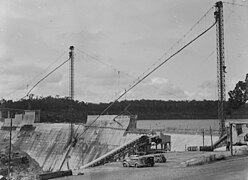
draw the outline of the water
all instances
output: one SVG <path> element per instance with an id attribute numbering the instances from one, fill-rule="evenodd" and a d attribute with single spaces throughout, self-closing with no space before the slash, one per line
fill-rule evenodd
<path id="1" fill-rule="evenodd" d="M 169 128 L 186 129 L 197 129 L 199 130 L 204 129 L 208 129 L 211 127 L 212 130 L 217 131 L 219 130 L 219 120 L 217 119 L 196 119 L 192 120 L 188 119 L 183 119 L 181 120 L 138 120 L 137 123 L 137 128 L 142 129 L 165 129 Z M 240 119 L 239 119 L 235 119 L 235 121 L 245 121 Z M 230 121 L 232 120 L 227 120 L 227 122 Z M 244 120 L 247 121 L 248 121 L 248 120 Z"/>

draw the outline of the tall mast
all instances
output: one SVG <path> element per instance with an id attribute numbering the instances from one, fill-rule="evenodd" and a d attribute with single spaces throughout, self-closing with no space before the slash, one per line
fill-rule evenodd
<path id="1" fill-rule="evenodd" d="M 215 7 L 216 9 L 214 15 L 215 13 L 216 23 L 217 23 L 216 28 L 217 40 L 216 38 L 217 46 L 217 69 L 218 89 L 218 117 L 220 125 L 219 133 L 220 137 L 224 135 L 226 133 L 225 126 L 225 103 L 226 99 L 225 86 L 225 71 L 226 65 L 225 67 L 224 50 L 224 31 L 223 12 L 223 4 L 220 0 L 219 2 L 216 2 Z"/>
<path id="2" fill-rule="evenodd" d="M 71 142 L 72 142 L 74 134 L 73 125 L 73 103 L 72 105 L 74 98 L 74 46 L 70 46 L 69 59 L 70 57 L 70 85 L 69 89 L 70 97 L 70 114 L 71 118 L 70 129 L 71 133 L 70 134 L 70 138 Z"/>

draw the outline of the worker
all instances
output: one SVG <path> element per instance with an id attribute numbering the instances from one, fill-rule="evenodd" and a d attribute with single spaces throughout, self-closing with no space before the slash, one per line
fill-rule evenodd
<path id="1" fill-rule="evenodd" d="M 230 142 L 228 141 L 226 145 L 226 151 L 230 151 Z"/>

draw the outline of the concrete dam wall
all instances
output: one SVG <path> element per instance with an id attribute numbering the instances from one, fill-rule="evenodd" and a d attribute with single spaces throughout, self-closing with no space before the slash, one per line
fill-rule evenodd
<path id="1" fill-rule="evenodd" d="M 88 125 L 96 117 L 90 117 L 88 124 L 84 125 L 74 125 L 74 128 L 79 136 L 77 143 L 71 150 L 68 157 L 61 170 L 65 170 L 69 167 L 71 169 L 76 169 L 83 165 L 88 163 L 97 158 L 103 155 L 124 143 L 136 138 L 138 134 L 128 134 L 124 135 L 129 124 L 130 118 L 127 116 L 102 116 L 90 128 Z M 61 124 L 63 123 L 56 124 L 38 123 L 34 123 L 32 128 L 29 126 L 25 128 L 25 126 L 16 128 L 12 133 L 12 144 L 28 154 L 37 161 L 44 171 L 55 171 L 59 169 L 63 161 L 68 150 L 68 142 L 70 134 L 70 124 Z M 5 129 L 6 130 L 0 130 L 0 141 L 8 141 L 9 137 L 9 131 Z M 87 127 L 87 131 L 81 136 L 80 136 L 84 131 Z"/>
<path id="2" fill-rule="evenodd" d="M 77 169 L 86 164 L 100 157 L 118 147 L 141 136 L 143 134 L 137 134 L 127 133 L 126 131 L 130 123 L 130 116 L 123 116 L 108 115 L 102 116 L 91 126 L 88 126 L 95 120 L 96 116 L 92 116 L 88 117 L 87 125 L 74 125 L 74 129 L 78 137 L 77 142 L 74 147 L 69 150 L 68 142 L 70 135 L 70 124 L 66 123 L 58 123 L 54 124 L 44 123 L 33 123 L 31 127 L 29 122 L 28 124 L 19 123 L 23 126 L 17 126 L 12 132 L 12 143 L 14 146 L 27 153 L 41 166 L 44 171 L 56 171 L 62 166 L 62 170 L 73 169 Z M 169 134 L 171 137 L 171 151 L 184 151 L 186 146 L 202 146 L 202 135 Z M 2 126 L 0 133 L 0 141 L 9 141 L 9 129 L 4 128 L 4 123 L 0 123 L 0 127 Z M 209 136 L 205 136 L 205 145 L 210 145 L 211 143 Z M 64 163 L 63 162 L 67 153 L 70 154 Z M 213 137 L 215 142 L 219 137 Z"/>

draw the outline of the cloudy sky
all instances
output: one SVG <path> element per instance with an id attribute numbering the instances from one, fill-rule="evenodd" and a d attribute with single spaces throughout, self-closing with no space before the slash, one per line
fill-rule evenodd
<path id="1" fill-rule="evenodd" d="M 214 0 L 98 0 L 76 0 L 72 1 L 64 0 L 0 0 L 0 61 L 1 65 L 0 72 L 0 98 L 17 100 L 21 98 L 43 77 L 53 69 L 68 59 L 69 46 L 75 46 L 75 99 L 88 102 L 104 102 L 113 101 L 119 94 L 127 89 L 137 80 L 185 44 L 214 23 Z M 161 67 L 126 95 L 122 99 L 155 99 L 168 100 L 217 99 L 216 33 L 215 26 L 210 31 L 184 50 L 179 54 Z M 227 69 L 226 79 L 227 91 L 233 89 L 236 82 L 244 79 L 248 69 L 248 20 L 248 8 L 246 7 L 224 4 L 225 30 L 225 54 Z M 33 89 L 32 93 L 36 96 L 69 96 L 69 64 L 67 63 Z M 244 5 L 248 5 L 245 0 L 230 0 L 228 2 L 233 2 Z M 209 9 L 209 13 L 196 25 L 196 23 Z"/>

